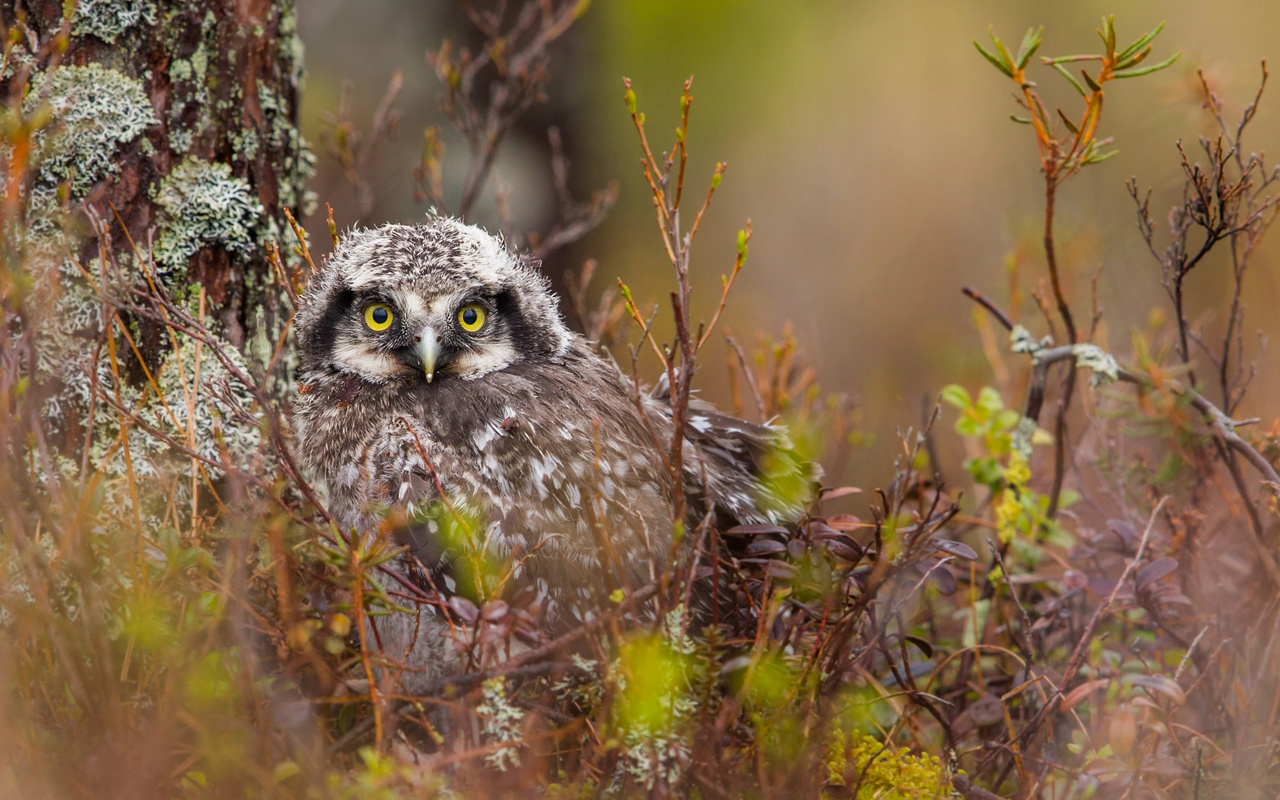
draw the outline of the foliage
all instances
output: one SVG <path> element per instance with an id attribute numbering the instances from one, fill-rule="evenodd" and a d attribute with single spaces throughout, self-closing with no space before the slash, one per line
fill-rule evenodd
<path id="1" fill-rule="evenodd" d="M 1009 332 L 1008 353 L 1024 367 L 1002 389 L 946 386 L 926 425 L 902 435 L 902 454 L 881 488 L 823 487 L 798 525 L 685 526 L 684 497 L 673 497 L 672 520 L 684 543 L 653 563 L 651 584 L 616 591 L 596 616 L 557 630 L 544 626 L 531 599 L 504 589 L 515 565 L 488 559 L 467 509 L 420 509 L 468 559 L 452 598 L 387 568 L 397 549 L 386 530 L 339 532 L 293 461 L 288 406 L 267 389 L 286 371 L 287 331 L 254 366 L 224 338 L 202 292 L 167 280 L 208 237 L 252 247 L 260 208 L 228 172 L 187 157 L 159 187 L 163 207 L 189 234 L 118 253 L 104 244 L 110 227 L 86 204 L 92 234 L 39 250 L 29 234 L 45 168 L 61 163 L 41 150 L 84 122 L 14 96 L 3 119 L 8 160 L 0 298 L 0 563 L 1 666 L 0 790 L 7 796 L 264 797 L 553 796 L 1105 798 L 1275 795 L 1278 784 L 1277 566 L 1271 547 L 1276 526 L 1280 421 L 1249 431 L 1233 418 L 1253 373 L 1244 360 L 1242 297 L 1250 255 L 1275 217 L 1274 170 L 1239 144 L 1260 98 L 1231 126 L 1206 79 L 1208 110 L 1223 132 L 1200 146 L 1208 167 L 1179 152 L 1186 186 L 1165 247 L 1137 189 L 1141 234 L 1160 265 L 1174 312 L 1119 359 L 1074 321 L 1053 252 L 1054 191 L 1069 175 L 1106 158 L 1096 134 L 1106 84 L 1168 66 L 1144 64 L 1159 29 L 1120 49 L 1108 17 L 1102 55 L 1047 59 L 1085 98 L 1081 116 L 1052 118 L 1024 73 L 1042 38 L 1032 30 L 1015 57 L 997 40 L 981 53 L 1020 87 L 1046 179 L 1045 255 L 1058 308 L 1023 322 L 974 289 L 967 292 Z M 672 269 L 672 342 L 659 341 L 652 311 L 625 286 L 589 304 L 587 268 L 569 298 L 583 326 L 628 354 L 636 386 L 656 378 L 671 398 L 677 434 L 657 444 L 674 476 L 681 476 L 685 421 L 717 322 L 748 259 L 751 223 L 727 246 L 717 307 L 705 325 L 692 318 L 692 244 L 726 170 L 717 164 L 696 212 L 683 215 L 692 81 L 681 92 L 672 148 L 654 152 L 635 86 L 622 95 L 638 136 L 661 249 Z M 585 9 L 583 2 L 538 2 L 506 15 L 465 8 L 488 45 L 480 55 L 444 47 L 432 57 L 453 123 L 477 135 L 459 206 L 467 210 L 485 183 L 502 130 L 548 88 L 548 48 Z M 800 494 L 794 463 L 820 451 L 835 463 L 861 434 L 847 403 L 823 395 L 790 330 L 748 352 L 725 334 L 736 414 L 791 424 L 792 444 L 771 454 L 776 494 Z M 1206 328 L 1185 318 L 1181 279 L 1204 261 L 1189 235 L 1230 246 L 1231 308 L 1204 367 L 1188 345 L 1208 341 Z M 441 651 L 462 667 L 405 695 L 397 687 L 401 655 L 381 649 L 378 626 L 424 609 L 442 624 Z M 607 191 L 580 205 L 565 194 L 555 228 L 524 240 L 545 251 L 582 235 L 612 202 Z M 278 291 L 290 302 L 315 267 L 304 231 L 295 226 L 295 246 L 271 251 Z M 425 196 L 443 200 L 442 152 L 429 137 L 419 176 Z M 968 458 L 959 466 L 934 456 L 944 404 Z M 332 152 L 359 174 L 358 143 L 340 112 Z M 75 198 L 113 171 L 55 173 Z M 136 343 L 145 330 L 170 342 L 165 359 L 146 359 Z M 99 141 L 111 154 L 137 134 L 141 116 Z M 1072 389 L 1079 368 L 1096 378 L 1077 404 Z M 1057 397 L 1054 431 L 1039 428 L 1040 410 Z M 52 63 L 46 87 L 78 74 Z M 486 105 L 478 87 L 490 69 L 497 77 Z M 1063 65 L 1093 61 L 1081 84 Z M 943 477 L 964 473 L 964 492 Z"/>

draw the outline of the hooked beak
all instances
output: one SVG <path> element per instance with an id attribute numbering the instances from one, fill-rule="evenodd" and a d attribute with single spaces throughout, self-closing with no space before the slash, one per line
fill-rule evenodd
<path id="1" fill-rule="evenodd" d="M 423 329 L 419 342 L 415 348 L 416 353 L 420 360 L 428 383 L 432 382 L 434 376 L 436 363 L 440 352 L 440 346 L 433 329 L 428 326 Z"/>

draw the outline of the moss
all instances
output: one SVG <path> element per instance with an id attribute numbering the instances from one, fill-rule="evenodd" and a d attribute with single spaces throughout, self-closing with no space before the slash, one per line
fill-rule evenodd
<path id="1" fill-rule="evenodd" d="M 900 800 L 934 798 L 947 798 L 951 796 L 950 777 L 946 768 L 938 758 L 927 754 L 916 756 L 909 752 L 895 749 L 892 744 L 883 744 L 873 737 L 852 734 L 846 738 L 843 732 L 835 729 L 827 754 L 828 786 L 850 788 L 862 782 L 856 798 L 875 798 L 879 800 Z"/>
<path id="2" fill-rule="evenodd" d="M 24 111 L 31 114 L 43 102 L 49 102 L 56 124 L 36 136 L 34 159 L 39 165 L 38 181 L 50 186 L 69 180 L 72 199 L 84 196 L 94 184 L 119 170 L 113 159 L 121 146 L 134 140 L 149 126 L 158 123 L 142 83 L 119 72 L 94 64 L 81 67 L 62 67 L 33 79 L 33 87 L 24 104 Z"/>
<path id="3" fill-rule="evenodd" d="M 161 183 L 155 199 L 163 211 L 162 227 L 154 249 L 155 263 L 170 275 L 181 275 L 185 270 L 188 260 L 205 245 L 216 244 L 241 257 L 249 257 L 256 249 L 255 232 L 264 213 L 246 180 L 232 176 L 230 165 L 189 158 L 180 164 Z"/>
<path id="4" fill-rule="evenodd" d="M 76 9 L 71 31 L 74 36 L 94 36 L 112 45 L 126 31 L 140 24 L 154 25 L 156 21 L 156 10 L 152 0 L 80 0 Z"/>

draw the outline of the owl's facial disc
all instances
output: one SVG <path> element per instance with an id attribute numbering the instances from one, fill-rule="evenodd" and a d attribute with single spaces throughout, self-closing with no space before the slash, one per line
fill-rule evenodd
<path id="1" fill-rule="evenodd" d="M 419 312 L 405 314 L 408 342 L 395 350 L 403 367 L 414 372 L 430 384 L 445 376 L 474 380 L 509 366 L 517 360 L 517 352 L 513 342 L 512 322 L 505 310 L 505 301 L 497 297 L 466 292 L 435 298 L 418 297 L 416 304 Z"/>

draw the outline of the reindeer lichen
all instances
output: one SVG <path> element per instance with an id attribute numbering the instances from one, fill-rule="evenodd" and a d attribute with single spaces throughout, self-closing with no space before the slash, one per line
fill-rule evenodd
<path id="1" fill-rule="evenodd" d="M 156 21 L 156 10 L 152 0 L 81 0 L 76 8 L 71 31 L 74 36 L 94 36 L 112 45 L 126 31 L 140 24 L 154 25 Z"/>
<path id="2" fill-rule="evenodd" d="M 117 71 L 92 63 L 82 67 L 65 66 L 35 77 L 23 109 L 31 114 L 43 103 L 48 102 L 56 124 L 36 135 L 34 161 L 40 165 L 37 180 L 50 188 L 68 180 L 72 198 L 83 197 L 95 183 L 119 170 L 114 158 L 120 147 L 135 140 L 147 127 L 158 123 L 142 83 Z"/>
<path id="3" fill-rule="evenodd" d="M 188 260 L 205 245 L 216 244 L 241 257 L 250 256 L 257 249 L 255 234 L 264 211 L 246 180 L 233 176 L 229 165 L 188 158 L 177 166 L 161 183 L 156 198 L 163 212 L 162 228 L 154 248 L 154 257 L 158 266 L 168 274 L 180 274 L 186 267 Z"/>

